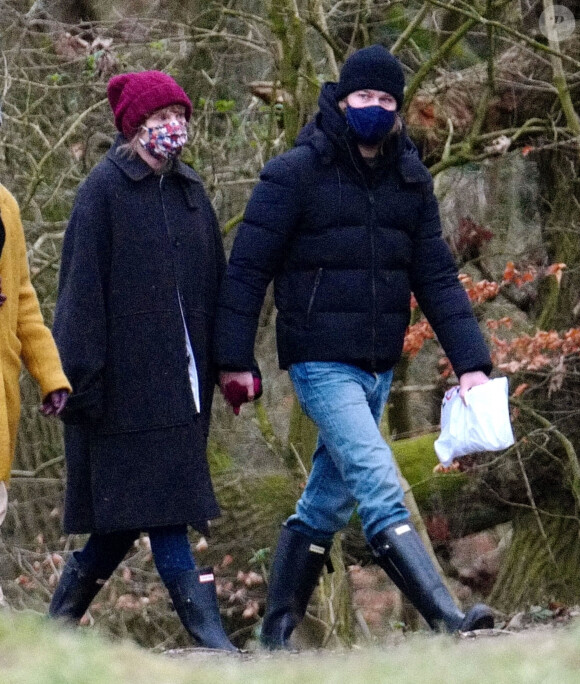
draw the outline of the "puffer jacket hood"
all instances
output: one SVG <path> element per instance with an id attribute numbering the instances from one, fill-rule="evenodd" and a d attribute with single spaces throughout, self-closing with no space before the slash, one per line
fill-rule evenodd
<path id="1" fill-rule="evenodd" d="M 366 176 L 370 170 L 360 154 L 356 140 L 349 127 L 346 118 L 337 105 L 335 94 L 337 84 L 329 81 L 323 85 L 318 101 L 319 110 L 300 132 L 295 143 L 295 147 L 310 146 L 318 153 L 323 164 L 329 164 L 340 158 L 348 161 Z M 395 166 L 404 182 L 432 184 L 431 176 L 419 157 L 418 150 L 407 134 L 404 122 L 401 132 L 391 134 L 383 144 L 378 160 L 378 169 Z"/>

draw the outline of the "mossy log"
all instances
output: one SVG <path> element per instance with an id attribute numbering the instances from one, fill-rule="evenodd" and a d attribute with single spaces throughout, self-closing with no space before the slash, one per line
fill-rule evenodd
<path id="1" fill-rule="evenodd" d="M 222 470 L 213 473 L 214 483 L 223 514 L 221 518 L 212 523 L 212 539 L 210 549 L 215 549 L 216 560 L 220 554 L 230 553 L 244 563 L 256 550 L 274 546 L 281 523 L 290 515 L 301 492 L 301 481 L 293 471 L 281 471 L 245 473 L 227 469 L 227 464 L 222 463 Z M 509 517 L 507 510 L 487 502 L 479 502 L 474 498 L 469 474 L 461 473 L 435 474 L 432 469 L 438 463 L 433 446 L 437 434 L 432 433 L 423 436 L 394 441 L 391 445 L 403 477 L 407 483 L 422 517 L 443 516 L 450 536 L 455 537 L 473 533 L 506 521 Z M 352 561 L 369 560 L 369 554 L 356 515 L 344 535 L 344 551 Z M 308 439 L 300 444 L 302 453 Z M 310 467 L 307 459 L 304 467 Z"/>
<path id="2" fill-rule="evenodd" d="M 434 443 L 440 433 L 430 433 L 425 435 L 391 442 L 391 447 L 403 476 L 409 484 L 421 515 L 425 518 L 437 515 L 446 517 L 450 537 L 455 538 L 490 528 L 509 519 L 511 514 L 505 507 L 487 500 L 478 500 L 470 474 L 466 472 L 434 473 L 433 469 L 438 463 L 434 447 Z"/>

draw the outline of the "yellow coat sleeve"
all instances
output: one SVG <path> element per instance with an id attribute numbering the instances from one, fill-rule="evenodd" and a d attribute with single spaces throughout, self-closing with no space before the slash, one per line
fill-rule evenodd
<path id="1" fill-rule="evenodd" d="M 21 357 L 26 367 L 30 373 L 39 384 L 43 398 L 52 391 L 59 389 L 67 389 L 71 391 L 70 385 L 62 369 L 59 355 L 51 333 L 44 322 L 36 294 L 31 282 L 26 252 L 26 244 L 18 209 L 15 205 L 17 225 L 18 229 L 11 237 L 16 240 L 15 250 L 10 252 L 20 261 L 19 268 L 17 331 L 17 336 L 21 344 Z"/>

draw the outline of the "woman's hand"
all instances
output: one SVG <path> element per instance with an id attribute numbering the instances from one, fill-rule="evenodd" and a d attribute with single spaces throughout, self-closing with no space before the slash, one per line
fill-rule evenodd
<path id="1" fill-rule="evenodd" d="M 222 394 L 228 403 L 232 406 L 234 414 L 238 415 L 240 411 L 240 407 L 242 403 L 253 401 L 256 395 L 260 394 L 261 386 L 261 382 L 259 378 L 254 376 L 250 371 L 238 372 L 220 372 L 219 379 L 219 383 Z"/>
<path id="2" fill-rule="evenodd" d="M 45 398 L 39 410 L 45 416 L 50 416 L 52 415 L 57 416 L 61 414 L 65 407 L 69 396 L 69 391 L 65 389 L 59 389 L 48 394 Z"/>
<path id="3" fill-rule="evenodd" d="M 463 373 L 459 379 L 460 390 L 459 394 L 465 404 L 467 404 L 466 396 L 468 391 L 473 387 L 484 384 L 489 381 L 489 377 L 481 371 Z"/>

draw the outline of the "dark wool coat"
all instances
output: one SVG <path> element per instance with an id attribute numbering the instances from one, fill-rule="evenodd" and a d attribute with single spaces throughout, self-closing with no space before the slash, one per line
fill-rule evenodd
<path id="1" fill-rule="evenodd" d="M 373 168 L 364 162 L 334 99 L 334 84 L 325 84 L 319 100 L 320 110 L 314 120 L 303 129 L 294 148 L 268 162 L 252 195 L 236 237 L 220 297 L 216 327 L 215 355 L 218 366 L 236 370 L 250 369 L 260 309 L 268 282 L 274 277 L 279 361 L 282 369 L 301 361 L 329 361 L 354 363 L 370 370 L 385 371 L 400 359 L 405 332 L 410 318 L 410 296 L 413 291 L 458 375 L 471 370 L 491 371 L 490 357 L 468 299 L 458 279 L 453 258 L 441 235 L 438 205 L 433 193 L 431 177 L 406 134 L 394 136 Z"/>
<path id="2" fill-rule="evenodd" d="M 212 489 L 206 455 L 206 446 L 215 376 L 211 360 L 211 343 L 219 283 L 225 267 L 223 248 L 214 212 L 195 171 L 178 161 L 170 172 L 158 176 L 138 157 L 131 159 L 116 153 L 121 136 L 102 162 L 97 165 L 80 188 L 64 241 L 59 291 L 53 333 L 73 389 L 64 417 L 67 475 L 64 524 L 67 533 L 96 532 L 188 523 L 205 532 L 208 520 L 220 514 Z M 197 365 L 200 384 L 201 413 L 196 412 L 189 380 L 184 328 L 178 293 Z"/>

